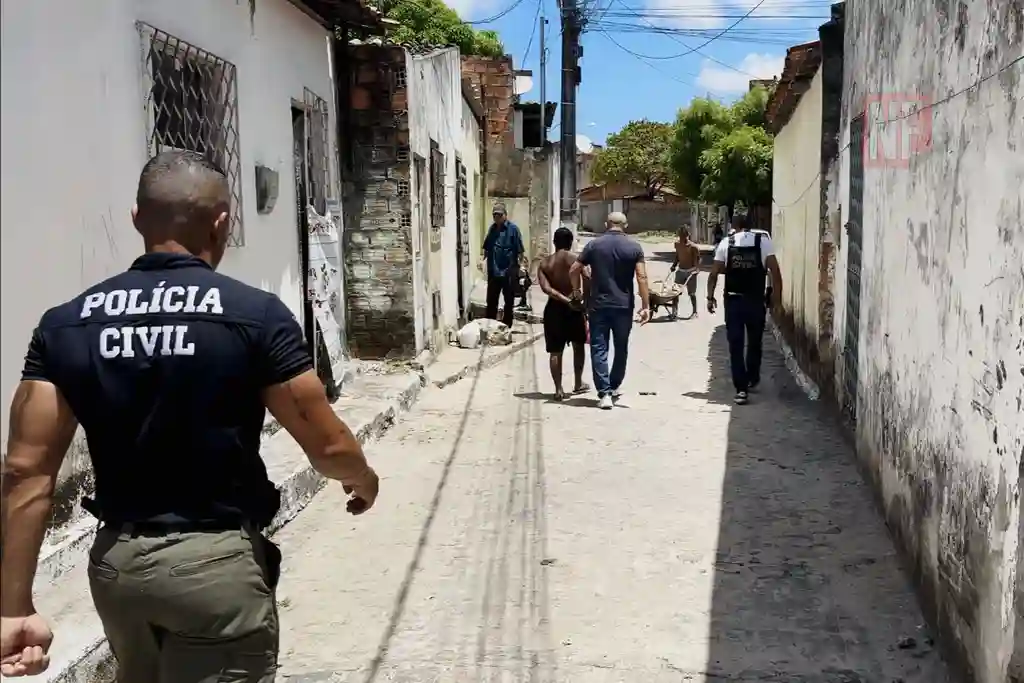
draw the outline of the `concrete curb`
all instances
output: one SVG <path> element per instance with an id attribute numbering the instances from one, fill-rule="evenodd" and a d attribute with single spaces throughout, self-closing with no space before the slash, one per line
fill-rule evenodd
<path id="1" fill-rule="evenodd" d="M 284 481 L 277 483 L 281 490 L 281 508 L 266 531 L 269 536 L 279 530 L 298 515 L 325 485 L 327 480 L 305 463 L 291 473 Z M 60 672 L 49 672 L 46 680 L 56 683 L 108 683 L 114 679 L 115 666 L 111 653 L 104 637 L 100 635 L 93 643 Z M 414 404 L 424 384 L 422 374 L 408 373 L 408 381 L 370 421 L 358 426 L 355 433 L 358 440 L 364 445 L 382 436 L 395 422 L 397 418 Z M 80 536 L 61 545 L 59 551 L 66 560 L 75 549 L 82 549 L 92 542 L 96 529 L 96 522 L 91 520 Z M 61 573 L 70 569 L 71 565 L 65 565 Z M 51 559 L 57 553 L 51 553 Z"/>
<path id="2" fill-rule="evenodd" d="M 773 319 L 768 315 L 768 325 L 772 333 L 779 345 L 785 358 L 786 365 L 792 375 L 798 384 L 810 400 L 815 401 L 819 400 L 820 396 L 820 390 L 816 384 L 800 367 L 795 355 Z"/>
<path id="3" fill-rule="evenodd" d="M 543 331 L 533 331 L 524 338 L 504 347 L 491 347 L 497 349 L 480 362 L 474 365 L 464 367 L 460 370 L 441 378 L 428 378 L 429 368 L 433 363 L 434 357 L 427 358 L 417 363 L 419 370 L 424 378 L 424 383 L 440 389 L 451 385 L 464 378 L 476 375 L 483 370 L 493 367 L 517 352 L 531 345 L 543 336 Z"/>

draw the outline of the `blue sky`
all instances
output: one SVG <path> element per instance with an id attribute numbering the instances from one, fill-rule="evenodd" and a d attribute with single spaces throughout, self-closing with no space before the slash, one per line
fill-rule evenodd
<path id="1" fill-rule="evenodd" d="M 696 96 L 711 96 L 728 102 L 745 92 L 751 77 L 769 77 L 780 74 L 787 46 L 817 39 L 816 27 L 828 19 L 830 0 L 705 0 L 577 0 L 585 3 L 591 21 L 584 35 L 583 81 L 578 94 L 578 132 L 599 143 L 632 119 L 674 120 L 677 111 Z M 474 27 L 496 30 L 517 67 L 534 70 L 534 89 L 523 97 L 524 101 L 539 101 L 539 38 L 534 29 L 539 5 L 547 16 L 548 77 L 547 100 L 557 102 L 560 85 L 560 27 L 557 0 L 501 0 L 446 0 L 466 21 L 476 21 L 497 15 L 515 4 L 510 13 L 492 22 Z M 702 45 L 754 8 L 752 15 L 696 52 L 678 58 L 664 59 Z M 673 34 L 655 33 L 652 26 L 672 30 Z M 550 136 L 557 139 L 557 127 Z"/>

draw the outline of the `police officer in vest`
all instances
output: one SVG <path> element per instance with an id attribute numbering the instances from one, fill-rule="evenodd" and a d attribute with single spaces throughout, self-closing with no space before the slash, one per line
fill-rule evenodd
<path id="1" fill-rule="evenodd" d="M 141 173 L 133 219 L 146 250 L 128 269 L 44 314 L 30 342 L 21 382 L 12 402 L 10 436 L 3 483 L 2 630 L 0 672 L 7 676 L 33 675 L 46 669 L 52 632 L 33 605 L 32 584 L 58 471 L 79 424 L 85 432 L 95 473 L 95 498 L 83 504 L 101 523 L 87 565 L 94 602 L 118 665 L 120 683 L 273 682 L 279 641 L 275 593 L 281 561 L 279 549 L 261 534 L 279 508 L 279 492 L 270 481 L 259 451 L 266 408 L 299 443 L 318 472 L 345 485 L 350 514 L 364 513 L 377 499 L 378 479 L 349 428 L 332 411 L 297 322 L 278 297 L 214 272 L 225 250 L 230 225 L 229 188 L 225 174 L 198 153 L 169 150 L 151 159 Z"/>
<path id="2" fill-rule="evenodd" d="M 707 309 L 713 314 L 717 306 L 715 292 L 719 274 L 725 273 L 725 293 L 724 300 L 726 329 L 730 355 L 731 373 L 736 392 L 734 400 L 739 405 L 748 403 L 750 391 L 755 390 L 759 384 L 762 355 L 762 338 L 765 326 L 766 310 L 766 277 L 770 272 L 772 285 L 771 306 L 777 307 L 781 299 L 782 279 L 777 260 L 773 252 L 771 237 L 763 231 L 750 231 L 747 215 L 738 215 L 735 221 L 736 231 L 718 244 L 715 250 L 713 266 L 708 279 Z"/>

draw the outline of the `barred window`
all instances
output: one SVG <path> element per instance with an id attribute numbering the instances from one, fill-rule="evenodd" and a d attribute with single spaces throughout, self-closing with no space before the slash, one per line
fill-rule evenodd
<path id="1" fill-rule="evenodd" d="M 445 156 L 441 153 L 438 144 L 431 139 L 430 146 L 430 189 L 431 223 L 432 227 L 439 228 L 443 226 L 445 217 L 445 208 L 444 203 L 445 199 L 444 190 Z"/>
<path id="2" fill-rule="evenodd" d="M 145 102 L 149 152 L 151 156 L 169 149 L 191 150 L 205 155 L 222 169 L 228 178 L 231 195 L 231 219 L 230 246 L 242 246 L 244 242 L 242 214 L 241 166 L 239 153 L 236 68 L 234 64 L 140 21 L 137 26 L 141 35 Z"/>

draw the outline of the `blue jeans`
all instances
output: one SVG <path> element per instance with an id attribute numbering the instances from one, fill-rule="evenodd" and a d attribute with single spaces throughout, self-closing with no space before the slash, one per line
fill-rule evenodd
<path id="1" fill-rule="evenodd" d="M 618 390 L 624 380 L 628 353 L 628 342 L 633 320 L 633 311 L 629 309 L 595 309 L 589 312 L 591 359 L 594 382 L 598 396 L 602 397 Z M 609 340 L 614 344 L 614 357 L 610 375 L 608 369 Z"/>
<path id="2" fill-rule="evenodd" d="M 759 382 L 762 357 L 762 338 L 765 327 L 766 306 L 763 297 L 730 296 L 726 294 L 724 301 L 726 331 L 729 349 L 732 379 L 736 391 L 747 391 L 750 386 Z"/>

